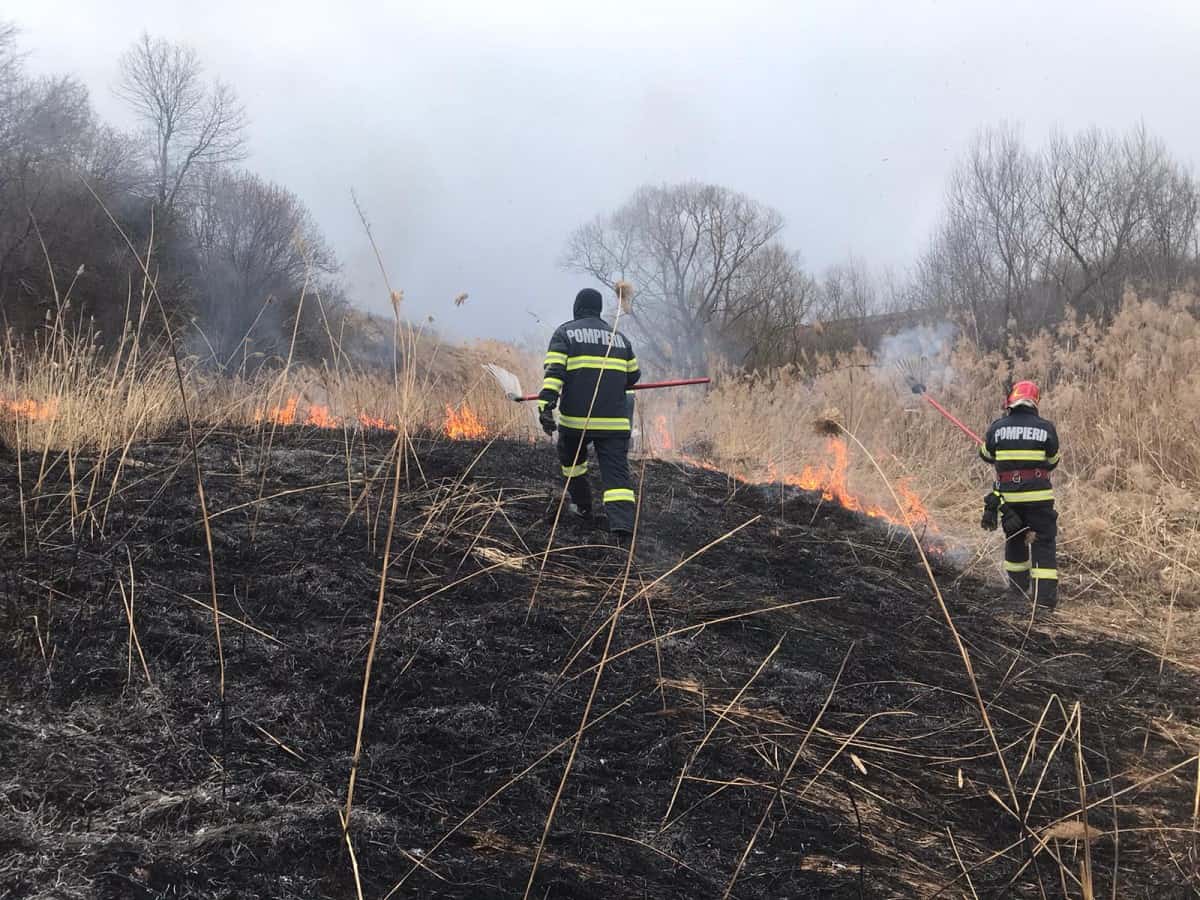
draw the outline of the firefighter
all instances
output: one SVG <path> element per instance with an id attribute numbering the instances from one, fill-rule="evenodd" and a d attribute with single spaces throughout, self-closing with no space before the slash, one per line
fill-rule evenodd
<path id="1" fill-rule="evenodd" d="M 588 287 L 578 293 L 574 301 L 573 320 L 558 327 L 550 341 L 544 365 L 544 381 L 539 397 L 539 420 L 548 435 L 558 429 L 557 452 L 575 513 L 586 520 L 592 515 L 593 503 L 587 476 L 589 443 L 595 447 L 604 488 L 603 501 L 609 529 L 619 543 L 627 543 L 634 527 L 636 496 L 632 488 L 627 457 L 631 430 L 631 419 L 625 395 L 641 375 L 631 342 L 601 318 L 603 303 L 600 293 Z M 559 414 L 556 426 L 554 412 L 556 406 Z"/>
<path id="2" fill-rule="evenodd" d="M 996 478 L 993 489 L 985 502 L 984 527 L 993 531 L 1000 520 L 1006 537 L 1004 558 L 1010 593 L 1020 597 L 1031 597 L 1037 610 L 1050 613 L 1056 608 L 1058 575 L 1056 562 L 1057 516 L 1050 476 L 1062 457 L 1055 425 L 1038 414 L 1040 391 L 1033 381 L 1019 381 L 1013 385 L 1005 404 L 1005 415 L 992 423 L 979 450 L 980 456 L 995 468 Z"/>

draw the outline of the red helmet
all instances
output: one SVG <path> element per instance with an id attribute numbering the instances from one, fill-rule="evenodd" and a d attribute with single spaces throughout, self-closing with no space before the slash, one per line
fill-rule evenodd
<path id="1" fill-rule="evenodd" d="M 1026 406 L 1036 409 L 1040 401 L 1040 391 L 1036 383 L 1032 381 L 1024 380 L 1015 383 L 1007 397 L 1005 406 L 1008 410 L 1018 406 Z"/>

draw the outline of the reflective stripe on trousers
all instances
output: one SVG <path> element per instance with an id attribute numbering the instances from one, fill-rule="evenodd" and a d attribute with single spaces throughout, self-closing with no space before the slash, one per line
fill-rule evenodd
<path id="1" fill-rule="evenodd" d="M 604 488 L 603 500 L 610 531 L 633 532 L 636 507 L 636 495 L 631 485 L 627 456 L 629 441 L 629 433 L 584 432 L 561 428 L 558 433 L 557 450 L 561 466 L 565 474 L 568 469 L 575 471 L 580 467 L 586 468 L 588 445 L 594 445 Z M 578 508 L 593 509 L 593 499 L 588 479 L 581 474 L 568 477 L 567 488 L 572 500 Z"/>
<path id="2" fill-rule="evenodd" d="M 1005 568 L 1010 585 L 1031 596 L 1038 606 L 1053 608 L 1057 602 L 1058 575 L 1056 562 L 1057 514 L 1052 503 L 1042 502 L 1020 506 L 1017 510 L 1024 524 L 1024 530 L 1005 540 Z M 1011 498 L 1006 494 L 1005 499 L 1011 502 Z"/>

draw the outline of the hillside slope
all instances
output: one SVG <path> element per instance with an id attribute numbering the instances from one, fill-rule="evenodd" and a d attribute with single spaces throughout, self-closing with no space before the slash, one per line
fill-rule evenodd
<path id="1" fill-rule="evenodd" d="M 1192 897 L 1196 729 L 1200 679 L 1129 644 L 1038 624 L 995 600 L 999 591 L 933 558 L 934 570 L 967 647 L 1018 800 L 1014 803 L 955 644 L 908 536 L 804 495 L 746 485 L 717 473 L 650 461 L 643 469 L 640 537 L 633 564 L 591 532 L 564 521 L 542 566 L 560 483 L 549 444 L 449 442 L 421 438 L 403 474 L 381 637 L 376 651 L 350 828 L 365 896 L 403 896 L 477 898 L 521 896 L 590 694 L 614 607 L 622 610 L 530 895 L 542 898 L 722 897 L 751 839 L 731 897 L 1036 896 L 1078 896 L 1085 843 L 1068 839 L 1079 808 L 1083 770 L 1095 895 L 1128 897 Z M 340 829 L 391 502 L 386 433 L 347 446 L 342 433 L 295 429 L 279 432 L 268 457 L 254 431 L 207 433 L 200 452 L 211 511 L 227 685 L 222 715 L 204 540 L 184 436 L 135 447 L 110 498 L 114 461 L 94 483 L 84 459 L 59 460 L 33 494 L 40 458 L 25 458 L 21 494 L 12 453 L 0 451 L 0 548 L 4 565 L 0 675 L 0 896 L 352 898 L 355 877 Z M 1068 719 L 1081 704 L 1080 754 Z"/>

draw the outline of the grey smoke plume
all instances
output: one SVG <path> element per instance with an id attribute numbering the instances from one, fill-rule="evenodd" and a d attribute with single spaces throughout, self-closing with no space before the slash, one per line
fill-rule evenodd
<path id="1" fill-rule="evenodd" d="M 950 363 L 950 353 L 957 330 L 955 326 L 947 321 L 931 325 L 925 324 L 914 326 L 898 333 L 886 336 L 881 342 L 878 353 L 881 374 L 892 381 L 912 378 L 933 387 L 944 385 L 953 379 L 954 373 Z"/>
<path id="2" fill-rule="evenodd" d="M 886 336 L 880 344 L 880 362 L 886 365 L 893 365 L 905 358 L 924 358 L 932 360 L 948 357 L 952 341 L 957 331 L 956 326 L 948 322 L 942 322 L 935 325 L 925 324 L 914 326 L 898 333 Z"/>

